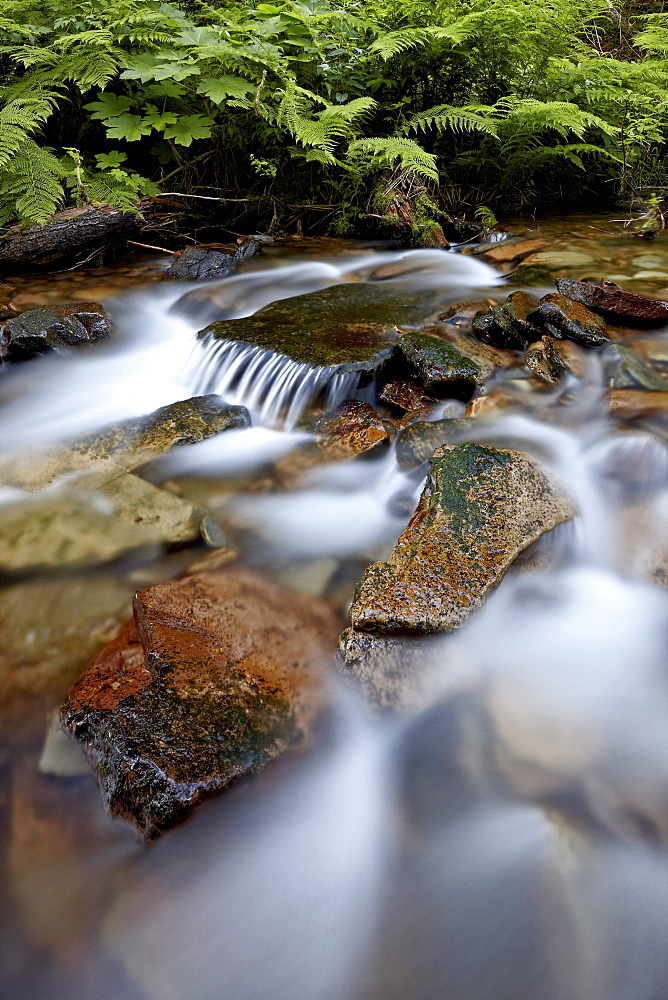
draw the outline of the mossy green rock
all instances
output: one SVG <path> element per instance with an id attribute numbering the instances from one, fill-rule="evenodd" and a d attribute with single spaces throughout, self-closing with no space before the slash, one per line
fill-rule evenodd
<path id="1" fill-rule="evenodd" d="M 325 289 L 271 303 L 250 317 L 213 323 L 198 334 L 200 338 L 211 337 L 250 344 L 286 355 L 298 362 L 321 366 L 340 366 L 343 370 L 376 372 L 387 362 L 399 337 L 395 324 L 420 325 L 435 308 L 436 300 L 426 295 L 399 295 L 382 283 L 362 283 L 356 282 L 332 286 Z"/>
<path id="2" fill-rule="evenodd" d="M 65 728 L 79 742 L 96 773 L 107 810 L 132 822 L 146 839 L 152 839 L 187 816 L 197 804 L 241 778 L 254 773 L 289 747 L 300 743 L 326 700 L 319 669 L 333 654 L 338 630 L 335 617 L 326 604 L 277 585 L 249 569 L 196 574 L 183 580 L 141 590 L 135 597 L 134 618 L 100 654 L 72 688 L 60 713 Z"/>
<path id="3" fill-rule="evenodd" d="M 362 578 L 349 614 L 355 630 L 384 633 L 422 634 L 456 629 L 483 603 L 488 593 L 501 579 L 517 555 L 540 536 L 574 515 L 570 501 L 533 458 L 519 451 L 490 448 L 475 444 L 439 447 L 430 463 L 427 481 L 415 513 L 387 562 L 372 564 Z"/>
<path id="4" fill-rule="evenodd" d="M 416 332 L 402 335 L 398 343 L 399 349 L 408 362 L 412 366 L 423 385 L 428 388 L 448 388 L 455 394 L 468 393 L 469 398 L 475 387 L 483 382 L 485 378 L 482 367 L 461 353 L 449 342 L 430 335 Z"/>

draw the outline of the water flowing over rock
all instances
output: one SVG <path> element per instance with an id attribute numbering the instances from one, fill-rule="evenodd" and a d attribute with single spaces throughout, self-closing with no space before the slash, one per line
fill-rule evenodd
<path id="1" fill-rule="evenodd" d="M 140 591 L 135 598 L 135 620 L 98 657 L 72 688 L 60 714 L 66 729 L 79 741 L 96 772 L 107 809 L 133 822 L 148 840 L 185 818 L 201 800 L 221 791 L 240 778 L 258 771 L 268 761 L 303 740 L 325 701 L 320 669 L 332 657 L 338 631 L 333 613 L 322 603 L 277 585 L 249 569 L 206 573 Z"/>
<path id="2" fill-rule="evenodd" d="M 279 459 L 275 464 L 275 473 L 283 486 L 294 485 L 306 471 L 327 462 L 344 461 L 375 451 L 389 442 L 388 432 L 376 411 L 369 403 L 356 400 L 348 400 L 339 407 L 335 413 L 319 420 L 314 427 L 314 440 L 306 443 Z"/>
<path id="3" fill-rule="evenodd" d="M 458 628 L 483 602 L 519 553 L 540 536 L 574 515 L 568 498 L 531 457 L 521 452 L 466 444 L 439 448 L 430 463 L 428 479 L 417 509 L 387 562 L 378 562 L 369 567 L 361 581 L 350 612 L 352 626 L 357 630 L 386 633 L 427 633 Z"/>
<path id="4" fill-rule="evenodd" d="M 353 678 L 356 686 L 361 693 L 368 708 L 377 713 L 410 710 L 421 704 L 426 670 L 433 663 L 433 652 L 426 641 L 414 637 L 377 635 L 348 628 L 341 634 L 337 655 L 338 668 L 343 676 Z"/>
<path id="5" fill-rule="evenodd" d="M 398 294 L 383 283 L 350 282 L 271 303 L 249 317 L 214 323 L 199 334 L 201 338 L 210 335 L 216 339 L 241 342 L 281 353 L 297 362 L 320 366 L 337 366 L 343 370 L 364 372 L 371 376 L 385 363 L 399 337 L 396 324 L 422 324 L 433 307 L 430 295 Z"/>
<path id="6" fill-rule="evenodd" d="M 642 389 L 650 391 L 668 391 L 668 378 L 658 372 L 629 348 L 619 344 L 609 345 L 603 356 L 603 359 L 610 386 L 615 389 Z"/>
<path id="7" fill-rule="evenodd" d="M 611 321 L 635 323 L 642 325 L 662 325 L 668 323 L 668 303 L 656 299 L 652 299 L 626 291 L 614 282 L 605 279 L 600 285 L 563 278 L 556 280 L 557 289 L 563 295 L 582 304 L 587 307 L 608 317 Z"/>
<path id="8" fill-rule="evenodd" d="M 294 361 L 288 356 L 265 349 L 231 341 L 219 341 L 207 334 L 202 343 L 203 356 L 198 357 L 192 376 L 195 391 L 206 392 L 213 390 L 222 395 L 243 401 L 257 423 L 270 427 L 283 425 L 290 430 L 309 407 L 320 405 L 331 410 L 347 397 L 354 395 L 363 379 L 363 372 L 342 370 L 334 366 L 318 366 Z"/>
<path id="9" fill-rule="evenodd" d="M 0 324 L 0 357 L 4 360 L 22 360 L 52 352 L 65 354 L 72 349 L 89 348 L 92 344 L 108 339 L 112 328 L 111 319 L 102 305 L 94 302 L 80 302 L 67 305 L 48 307 L 30 310 Z"/>
<path id="10" fill-rule="evenodd" d="M 231 405 L 218 395 L 208 395 L 174 402 L 147 415 L 118 422 L 81 437 L 71 443 L 46 449 L 34 449 L 20 456 L 10 454 L 0 460 L 0 480 L 3 484 L 17 486 L 28 490 L 41 489 L 63 475 L 103 466 L 112 474 L 132 470 L 175 447 L 196 443 L 227 430 L 247 427 L 251 424 L 248 412 L 244 407 Z"/>

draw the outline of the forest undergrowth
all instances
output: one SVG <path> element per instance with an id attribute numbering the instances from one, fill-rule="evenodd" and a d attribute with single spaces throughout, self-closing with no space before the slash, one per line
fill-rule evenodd
<path id="1" fill-rule="evenodd" d="M 586 0 L 292 0 L 163 3 L 152 0 L 5 0 L 0 15 L 0 228 L 18 223 L 45 223 L 60 207 L 91 204 L 133 209 L 143 199 L 179 199 L 226 212 L 229 219 L 279 229 L 298 217 L 343 233 L 364 213 L 382 215 L 400 192 L 416 194 L 426 221 L 441 214 L 491 218 L 495 212 L 659 203 L 668 187 L 668 16 L 663 3 Z"/>

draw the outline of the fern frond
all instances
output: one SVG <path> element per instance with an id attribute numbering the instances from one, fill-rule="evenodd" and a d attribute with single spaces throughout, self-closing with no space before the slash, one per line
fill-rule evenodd
<path id="1" fill-rule="evenodd" d="M 405 137 L 393 136 L 385 138 L 368 138 L 356 140 L 350 143 L 347 150 L 347 158 L 351 160 L 366 159 L 374 160 L 380 164 L 395 163 L 398 159 L 402 168 L 434 181 L 438 181 L 439 177 L 436 165 L 436 157 L 426 151 L 414 141 Z"/>
<path id="2" fill-rule="evenodd" d="M 61 163 L 51 151 L 40 147 L 29 138 L 16 152 L 10 164 L 0 169 L 0 222 L 6 223 L 16 218 L 21 222 L 43 224 L 47 222 L 57 210 L 63 199 L 63 190 L 61 182 L 64 172 Z"/>
<path id="3" fill-rule="evenodd" d="M 428 128 L 435 128 L 441 132 L 447 128 L 461 132 L 482 132 L 497 137 L 497 128 L 498 112 L 494 107 L 481 105 L 472 105 L 460 107 L 454 107 L 447 105 L 439 105 L 415 115 L 402 127 L 401 132 L 418 131 L 424 131 Z"/>
<path id="4" fill-rule="evenodd" d="M 426 46 L 436 41 L 443 40 L 456 45 L 466 40 L 474 34 L 482 14 L 474 13 L 460 19 L 449 26 L 442 27 L 409 28 L 387 33 L 376 39 L 370 46 L 370 50 L 380 56 L 384 61 L 413 49 Z"/>

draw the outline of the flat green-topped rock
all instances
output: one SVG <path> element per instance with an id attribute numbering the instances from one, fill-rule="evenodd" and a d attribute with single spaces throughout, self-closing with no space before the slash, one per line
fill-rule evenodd
<path id="1" fill-rule="evenodd" d="M 272 303 L 250 317 L 213 323 L 199 334 L 200 339 L 209 335 L 217 339 L 242 342 L 284 354 L 298 362 L 321 366 L 343 366 L 348 370 L 376 370 L 385 362 L 399 338 L 396 324 L 421 325 L 436 306 L 436 297 L 431 298 L 423 293 L 413 296 L 397 293 L 386 285 L 356 282 L 339 285 Z"/>

